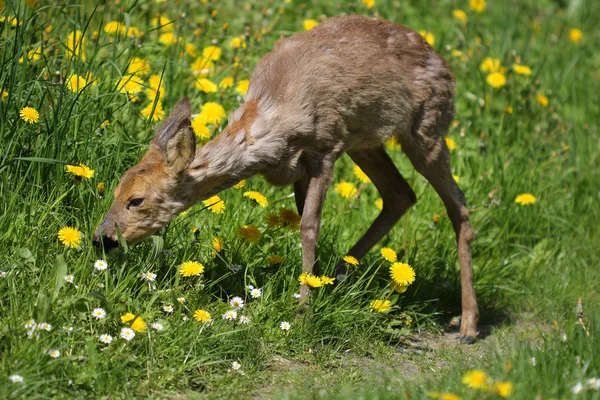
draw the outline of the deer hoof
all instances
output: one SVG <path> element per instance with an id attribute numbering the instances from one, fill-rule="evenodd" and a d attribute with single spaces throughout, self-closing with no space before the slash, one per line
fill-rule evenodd
<path id="1" fill-rule="evenodd" d="M 476 341 L 476 337 L 469 335 L 461 335 L 460 340 L 462 344 L 466 344 L 470 345 L 475 343 Z"/>

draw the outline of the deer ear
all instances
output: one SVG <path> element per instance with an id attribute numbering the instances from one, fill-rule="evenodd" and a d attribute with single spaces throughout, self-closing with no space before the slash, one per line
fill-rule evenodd
<path id="1" fill-rule="evenodd" d="M 184 97 L 174 108 L 167 119 L 160 125 L 155 134 L 154 143 L 158 148 L 165 160 L 169 168 L 176 174 L 181 172 L 187 168 L 194 159 L 196 144 L 196 139 L 191 126 L 191 106 L 188 98 Z"/>

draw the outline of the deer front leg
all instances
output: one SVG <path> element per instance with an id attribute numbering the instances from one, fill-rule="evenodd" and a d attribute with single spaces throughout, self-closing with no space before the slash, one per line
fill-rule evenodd
<path id="1" fill-rule="evenodd" d="M 302 205 L 302 217 L 300 227 L 300 231 L 302 243 L 303 260 L 302 265 L 302 272 L 313 273 L 313 269 L 317 259 L 316 248 L 320 231 L 322 209 L 328 189 L 332 181 L 333 175 L 333 162 L 325 167 L 320 169 L 318 176 L 308 178 L 308 185 L 306 189 L 306 195 Z M 303 285 L 300 289 L 301 301 L 306 303 L 310 294 L 309 288 Z M 296 192 L 297 195 L 301 193 Z"/>

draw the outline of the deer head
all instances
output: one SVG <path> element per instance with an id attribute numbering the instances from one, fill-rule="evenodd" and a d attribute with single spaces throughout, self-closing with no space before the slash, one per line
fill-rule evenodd
<path id="1" fill-rule="evenodd" d="M 186 200 L 180 188 L 182 182 L 185 178 L 185 170 L 194 159 L 196 143 L 195 136 L 191 127 L 191 106 L 189 100 L 186 96 L 175 107 L 169 116 L 157 129 L 153 140 L 148 150 L 139 163 L 127 171 L 114 191 L 114 201 L 109 211 L 95 233 L 93 241 L 94 245 L 109 251 L 118 247 L 116 226 L 128 244 L 134 244 L 146 238 L 170 222 L 172 218 L 186 207 Z"/>

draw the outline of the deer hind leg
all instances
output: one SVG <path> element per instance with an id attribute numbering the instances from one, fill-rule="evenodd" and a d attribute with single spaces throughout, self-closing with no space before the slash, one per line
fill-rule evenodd
<path id="1" fill-rule="evenodd" d="M 449 158 L 449 152 L 444 140 L 443 135 L 447 130 L 451 117 L 450 111 L 434 107 L 429 111 L 423 108 L 423 113 L 413 128 L 412 135 L 408 138 L 400 138 L 403 149 L 416 169 L 427 179 L 443 201 L 452 224 L 456 235 L 460 268 L 462 295 L 462 315 L 460 331 L 462 341 L 466 343 L 472 343 L 477 335 L 477 325 L 479 316 L 476 297 L 473 285 L 473 274 L 470 243 L 474 236 L 474 231 L 471 226 L 465 196 L 452 177 Z"/>
<path id="2" fill-rule="evenodd" d="M 333 177 L 333 165 L 334 161 L 330 162 L 323 162 L 319 171 L 297 182 L 294 186 L 298 211 L 302 216 L 300 226 L 300 230 L 302 245 L 302 272 L 313 273 L 313 268 L 317 260 L 317 243 L 320 232 L 321 220 L 321 215 L 327 192 L 331 184 Z M 300 293 L 301 297 L 301 301 L 307 301 L 309 296 L 309 289 L 305 286 L 301 286 Z"/>
<path id="3" fill-rule="evenodd" d="M 398 170 L 382 146 L 376 148 L 350 151 L 349 155 L 352 159 L 372 181 L 380 193 L 383 201 L 383 208 L 380 214 L 357 243 L 351 249 L 348 254 L 360 259 L 378 242 L 384 237 L 407 210 L 416 203 L 416 196 L 414 192 Z M 336 275 L 338 282 L 344 280 L 347 268 L 345 263 L 339 263 L 336 268 Z"/>

